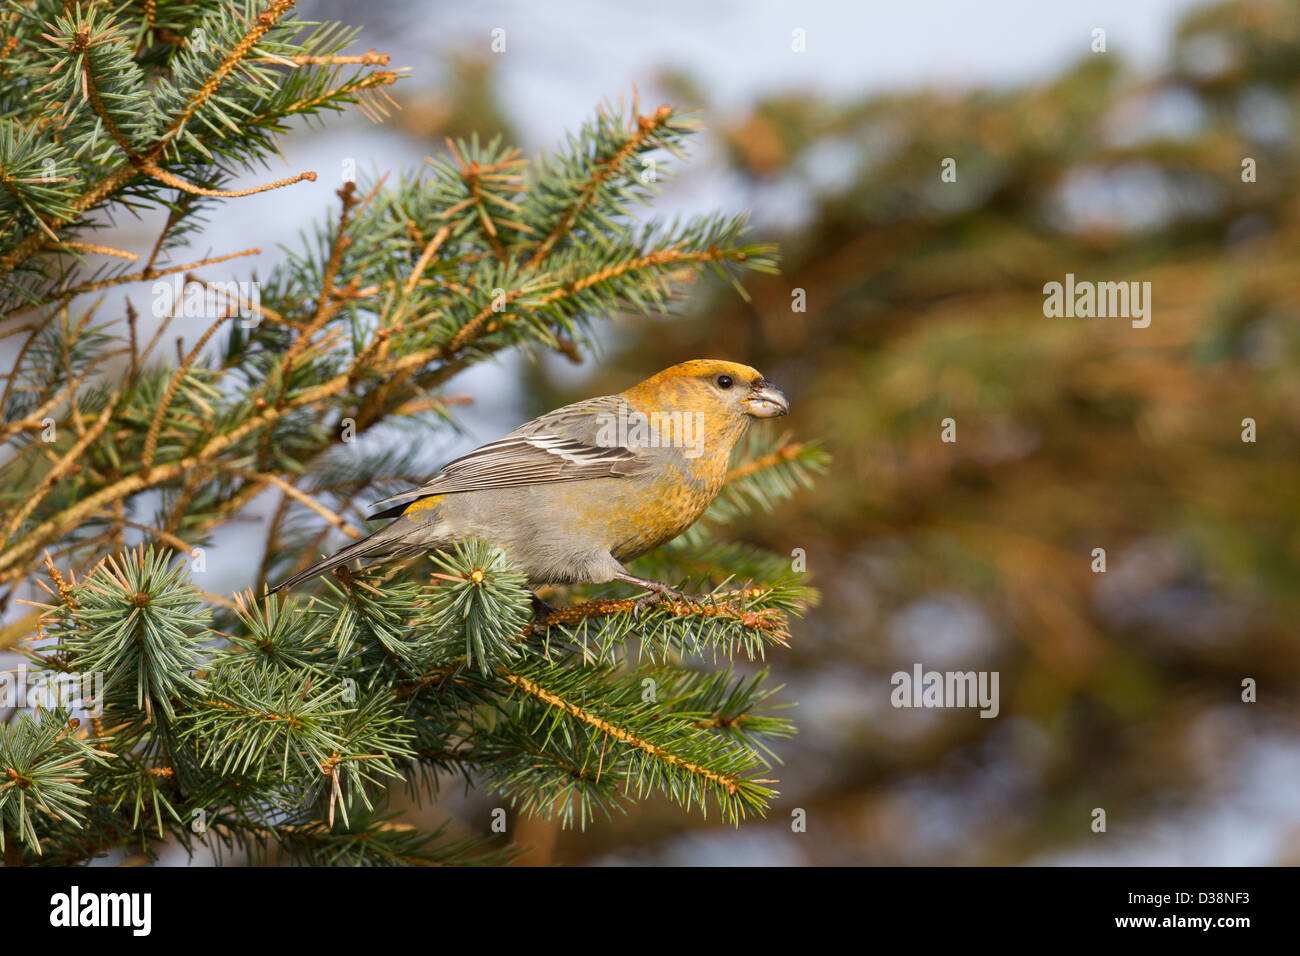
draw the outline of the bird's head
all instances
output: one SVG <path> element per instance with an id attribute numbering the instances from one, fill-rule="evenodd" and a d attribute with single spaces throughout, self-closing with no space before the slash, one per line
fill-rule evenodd
<path id="1" fill-rule="evenodd" d="M 749 418 L 769 418 L 788 414 L 789 404 L 784 393 L 752 367 L 727 361 L 706 359 L 688 361 L 668 368 L 625 392 L 624 396 L 636 407 L 648 411 L 658 407 L 682 410 L 698 410 L 746 422 Z"/>

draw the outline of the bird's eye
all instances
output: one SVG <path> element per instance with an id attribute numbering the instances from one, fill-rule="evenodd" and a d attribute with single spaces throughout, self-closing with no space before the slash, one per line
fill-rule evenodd
<path id="1" fill-rule="evenodd" d="M 721 389 L 730 389 L 733 384 L 733 379 L 727 375 L 720 375 L 716 380 L 717 386 Z"/>

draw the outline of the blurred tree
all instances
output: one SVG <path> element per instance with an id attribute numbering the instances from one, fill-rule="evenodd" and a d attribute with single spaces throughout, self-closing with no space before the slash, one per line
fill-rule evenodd
<path id="1" fill-rule="evenodd" d="M 1171 69 L 1157 78 L 1131 76 L 1114 54 L 1086 56 L 1054 80 L 1028 89 L 908 93 L 830 104 L 796 92 L 771 96 L 719 133 L 731 170 L 747 183 L 756 210 L 797 194 L 805 219 L 782 237 L 783 275 L 756 281 L 750 301 L 706 300 L 694 320 L 632 329 L 629 347 L 596 376 L 596 387 L 689 353 L 749 361 L 789 388 L 801 427 L 825 436 L 838 466 L 794 514 L 754 518 L 745 532 L 769 545 L 804 547 L 825 600 L 779 673 L 800 687 L 806 708 L 850 685 L 857 703 L 807 739 L 786 779 L 807 782 L 787 796 L 820 821 L 798 845 L 808 860 L 854 862 L 1012 861 L 1091 838 L 1089 810 L 1102 805 L 1133 835 L 1145 810 L 1225 787 L 1223 763 L 1206 755 L 1207 740 L 1262 740 L 1272 728 L 1295 737 L 1300 653 L 1294 622 L 1300 610 L 1300 269 L 1300 155 L 1300 4 L 1255 0 L 1210 6 L 1187 17 L 1176 32 Z M 1001 671 L 1002 717 L 983 721 L 970 712 L 884 712 L 891 672 L 938 659 L 956 640 L 955 666 Z M 1125 318 L 1047 318 L 1045 284 L 1077 280 L 1150 282 L 1151 325 L 1137 329 Z M 1240 704 L 1243 678 L 1267 688 L 1255 710 Z M 932 845 L 923 834 L 945 826 L 956 835 Z M 941 421 L 954 420 L 957 441 L 941 441 Z M 1254 420 L 1258 441 L 1243 443 L 1244 419 Z M 1094 572 L 1096 548 L 1106 551 L 1106 572 Z"/>

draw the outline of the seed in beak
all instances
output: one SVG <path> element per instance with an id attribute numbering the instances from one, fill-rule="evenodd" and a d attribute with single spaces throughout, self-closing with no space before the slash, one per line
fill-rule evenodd
<path id="1" fill-rule="evenodd" d="M 751 389 L 750 393 L 742 403 L 747 414 L 753 417 L 760 418 L 778 417 L 787 414 L 789 410 L 789 403 L 783 392 L 776 386 L 764 380 L 759 380 Z"/>

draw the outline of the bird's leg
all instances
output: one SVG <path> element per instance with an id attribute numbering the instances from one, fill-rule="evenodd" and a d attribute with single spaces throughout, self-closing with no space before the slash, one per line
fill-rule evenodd
<path id="1" fill-rule="evenodd" d="M 651 593 L 636 599 L 635 604 L 638 609 L 643 608 L 665 596 L 678 600 L 688 600 L 687 596 L 674 588 L 652 579 L 642 578 L 626 572 L 615 574 L 615 579 L 623 581 L 649 590 Z"/>
<path id="2" fill-rule="evenodd" d="M 529 591 L 528 596 L 533 603 L 533 627 L 546 627 L 546 619 L 555 609 L 548 604 L 539 597 L 536 591 Z"/>
<path id="3" fill-rule="evenodd" d="M 533 611 L 533 622 L 537 625 L 543 625 L 548 617 L 555 609 L 550 605 L 536 593 L 530 591 L 530 595 Z"/>

